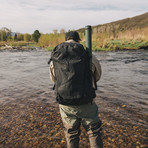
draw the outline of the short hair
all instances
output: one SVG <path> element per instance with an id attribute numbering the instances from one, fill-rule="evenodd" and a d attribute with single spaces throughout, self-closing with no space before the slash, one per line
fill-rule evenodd
<path id="1" fill-rule="evenodd" d="M 77 41 L 81 40 L 77 31 L 68 31 L 70 32 L 66 33 L 65 39 L 66 41 L 72 39 L 77 42 Z"/>

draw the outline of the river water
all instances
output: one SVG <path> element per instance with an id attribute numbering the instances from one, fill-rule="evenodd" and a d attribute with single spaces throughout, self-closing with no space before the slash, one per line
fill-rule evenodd
<path id="1" fill-rule="evenodd" d="M 105 112 L 107 117 L 113 116 L 118 119 L 125 120 L 131 124 L 139 124 L 144 127 L 148 126 L 147 125 L 148 101 L 148 50 L 139 50 L 135 51 L 128 51 L 106 52 L 94 52 L 95 56 L 99 59 L 102 67 L 102 75 L 101 80 L 97 83 L 98 87 L 96 101 L 99 106 L 100 114 Z M 20 51 L 10 51 L 6 50 L 4 51 L 0 51 L 0 104 L 11 102 L 13 100 L 26 97 L 31 97 L 35 96 L 37 100 L 38 99 L 46 99 L 50 102 L 54 104 L 55 102 L 52 89 L 53 85 L 49 78 L 48 64 L 47 64 L 50 57 L 50 52 L 45 51 L 42 49 L 38 50 Z"/>

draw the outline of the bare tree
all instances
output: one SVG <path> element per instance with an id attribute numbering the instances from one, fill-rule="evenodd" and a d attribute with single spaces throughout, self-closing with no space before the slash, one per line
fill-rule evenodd
<path id="1" fill-rule="evenodd" d="M 63 30 L 62 28 L 60 31 L 61 34 L 64 34 L 65 32 L 64 28 Z"/>
<path id="2" fill-rule="evenodd" d="M 55 29 L 53 30 L 54 34 L 57 34 L 59 32 L 57 31 L 59 30 Z"/>

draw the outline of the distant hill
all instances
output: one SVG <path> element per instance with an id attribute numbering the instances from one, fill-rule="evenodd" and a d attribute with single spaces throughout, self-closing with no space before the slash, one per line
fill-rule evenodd
<path id="1" fill-rule="evenodd" d="M 125 18 L 127 19 L 120 20 L 113 22 L 101 25 L 92 26 L 92 35 L 93 49 L 98 49 L 102 50 L 103 49 L 107 50 L 114 49 L 114 50 L 121 49 L 139 49 L 141 48 L 148 49 L 148 12 L 141 15 L 130 18 Z M 85 35 L 84 37 L 85 28 L 80 28 L 82 29 L 76 30 L 79 32 L 83 42 L 85 41 Z"/>
<path id="2" fill-rule="evenodd" d="M 112 32 L 116 30 L 116 32 L 121 32 L 133 29 L 140 29 L 148 27 L 148 12 L 146 13 L 145 13 L 141 15 L 130 18 L 125 18 L 127 19 L 120 20 L 113 22 L 101 25 L 92 26 L 93 33 L 99 33 L 108 32 Z M 86 28 L 83 28 L 76 31 L 83 33 L 84 33 L 85 29 Z"/>

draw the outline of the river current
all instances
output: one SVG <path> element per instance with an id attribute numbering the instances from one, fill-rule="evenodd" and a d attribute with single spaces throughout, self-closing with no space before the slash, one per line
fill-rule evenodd
<path id="1" fill-rule="evenodd" d="M 104 112 L 108 115 L 113 115 L 117 118 L 120 118 L 134 124 L 140 123 L 142 126 L 147 127 L 148 99 L 148 50 L 138 50 L 136 51 L 128 51 L 106 52 L 95 52 L 93 53 L 100 61 L 102 68 L 102 75 L 101 80 L 97 83 L 98 87 L 96 101 L 99 107 L 100 113 Z M 12 102 L 11 101 L 19 98 L 36 96 L 36 99 L 46 99 L 50 102 L 54 104 L 56 102 L 53 98 L 54 93 L 52 89 L 53 85 L 49 77 L 48 64 L 47 64 L 50 57 L 50 53 L 42 49 L 37 50 L 19 51 L 10 51 L 6 50 L 4 51 L 0 51 L 0 104 Z"/>

